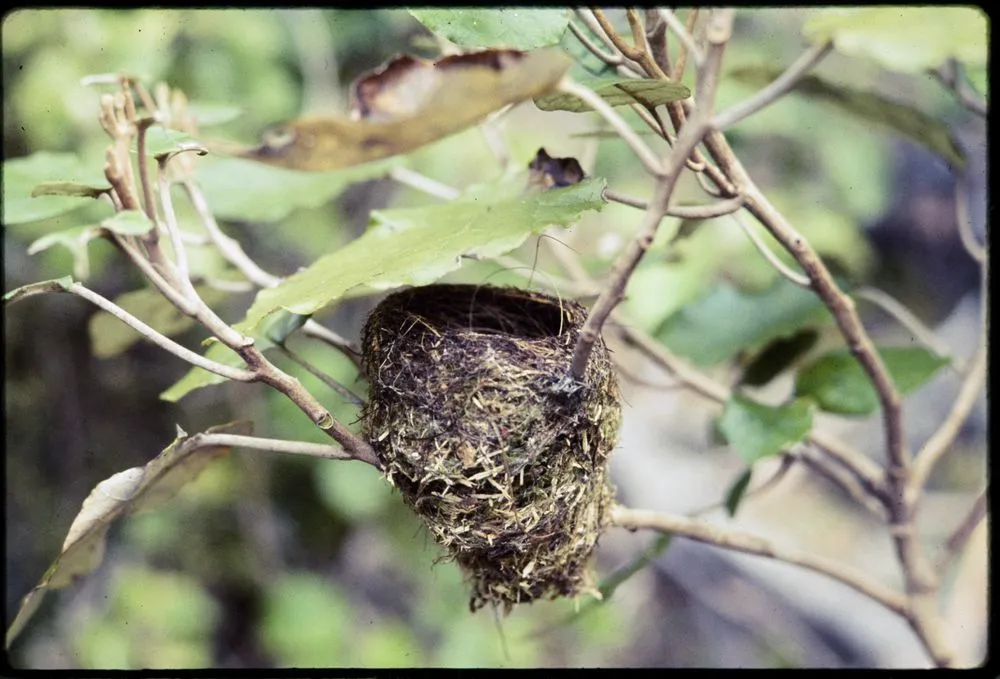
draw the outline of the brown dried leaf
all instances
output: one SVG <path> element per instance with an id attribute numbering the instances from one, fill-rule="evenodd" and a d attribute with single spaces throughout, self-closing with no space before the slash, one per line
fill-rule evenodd
<path id="1" fill-rule="evenodd" d="M 535 157 L 529 164 L 529 184 L 546 189 L 566 187 L 581 182 L 586 176 L 578 161 L 574 157 L 555 158 L 548 155 L 544 148 L 540 148 Z"/>
<path id="2" fill-rule="evenodd" d="M 324 171 L 340 169 L 407 152 L 468 127 L 499 108 L 539 96 L 553 89 L 571 64 L 571 60 L 556 47 L 528 52 L 505 49 L 495 49 L 449 56 L 431 63 L 408 56 L 398 57 L 373 73 L 358 80 L 353 88 L 351 116 L 306 116 L 264 132 L 260 146 L 242 151 L 239 155 L 289 169 Z"/>

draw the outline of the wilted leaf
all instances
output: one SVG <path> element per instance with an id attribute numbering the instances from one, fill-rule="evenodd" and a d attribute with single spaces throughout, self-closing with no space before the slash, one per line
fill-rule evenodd
<path id="1" fill-rule="evenodd" d="M 385 176 L 399 160 L 379 161 L 340 171 L 317 173 L 303 173 L 237 158 L 206 159 L 198 164 L 197 171 L 198 182 L 214 215 L 220 219 L 251 221 L 279 221 L 297 209 L 312 208 L 327 203 L 353 183 Z"/>
<path id="2" fill-rule="evenodd" d="M 727 403 L 719 422 L 719 428 L 731 446 L 744 461 L 750 464 L 764 457 L 776 454 L 789 446 L 802 440 L 809 432 L 812 426 L 814 405 L 807 400 L 799 400 L 777 407 L 760 404 L 742 395 L 734 394 Z"/>
<path id="3" fill-rule="evenodd" d="M 112 523 L 121 516 L 153 508 L 172 497 L 214 459 L 228 452 L 228 448 L 205 446 L 202 435 L 181 436 L 159 455 L 143 467 L 123 471 L 98 484 L 84 502 L 80 512 L 72 523 L 60 554 L 39 583 L 23 599 L 19 610 L 7 631 L 6 644 L 8 648 L 36 610 L 46 591 L 65 587 L 91 572 L 103 558 L 107 533 Z M 249 423 L 237 422 L 211 428 L 206 433 L 249 434 Z"/>
<path id="4" fill-rule="evenodd" d="M 458 45 L 480 48 L 502 47 L 526 50 L 558 44 L 569 22 L 568 9 L 528 9 L 521 7 L 492 9 L 410 9 L 410 13 L 431 31 Z"/>
<path id="5" fill-rule="evenodd" d="M 591 179 L 567 188 L 525 194 L 526 176 L 520 174 L 503 182 L 484 187 L 449 203 L 426 207 L 372 212 L 372 219 L 379 226 L 370 229 L 361 237 L 332 253 L 326 255 L 275 287 L 261 290 L 247 314 L 247 318 L 237 326 L 244 331 L 253 328 L 270 313 L 282 308 L 297 314 L 308 315 L 339 299 L 350 290 L 362 287 L 371 291 L 386 290 L 405 285 L 425 285 L 458 268 L 464 255 L 486 258 L 498 256 L 519 246 L 531 232 L 541 230 L 551 224 L 566 225 L 576 220 L 583 211 L 603 208 L 604 180 Z"/>
<path id="6" fill-rule="evenodd" d="M 177 309 L 174 305 L 155 289 L 145 288 L 125 293 L 112 300 L 116 305 L 142 320 L 165 336 L 174 336 L 194 326 L 195 321 Z M 99 311 L 90 318 L 88 328 L 93 353 L 96 357 L 103 358 L 114 356 L 124 351 L 137 341 L 143 339 L 142 335 L 106 311 Z M 211 307 L 225 297 L 227 293 L 197 285 L 196 289 L 204 301 Z"/>
<path id="7" fill-rule="evenodd" d="M 633 79 L 614 76 L 582 81 L 580 84 L 592 89 L 608 103 L 613 106 L 622 106 L 638 103 L 651 107 L 662 104 L 685 99 L 692 95 L 690 90 L 682 84 L 655 79 Z M 535 103 L 540 109 L 546 111 L 561 110 L 575 112 L 586 112 L 591 110 L 590 106 L 572 94 L 560 92 L 554 92 L 535 98 Z"/>
<path id="8" fill-rule="evenodd" d="M 42 294 L 52 292 L 61 292 L 68 291 L 75 281 L 70 277 L 66 276 L 61 278 L 28 284 L 14 289 L 4 294 L 3 301 L 5 306 L 10 306 L 24 298 L 38 294 Z"/>
<path id="9" fill-rule="evenodd" d="M 558 49 L 547 48 L 531 52 L 511 50 L 490 50 L 444 57 L 435 62 L 428 62 L 408 56 L 398 58 L 355 83 L 352 117 L 309 116 L 298 119 L 264 132 L 261 146 L 239 153 L 244 157 L 290 169 L 321 171 L 340 169 L 407 152 L 466 128 L 497 109 L 540 95 L 554 87 L 570 66 L 570 59 Z"/>
<path id="10" fill-rule="evenodd" d="M 5 160 L 3 164 L 2 191 L 3 221 L 4 226 L 51 218 L 94 203 L 91 195 L 52 194 L 46 193 L 33 196 L 34 190 L 41 185 L 59 185 L 65 187 L 71 185 L 98 187 L 105 185 L 105 181 L 99 170 L 95 171 L 84 164 L 73 154 L 41 152 L 24 157 Z M 107 210 L 111 212 L 112 208 L 108 203 Z"/>
<path id="11" fill-rule="evenodd" d="M 888 99 L 878 94 L 833 83 L 815 75 L 808 75 L 799 80 L 790 90 L 809 99 L 834 106 L 868 123 L 874 123 L 902 135 L 923 146 L 941 157 L 958 169 L 964 168 L 966 162 L 964 154 L 952 135 L 949 127 L 942 121 L 927 115 L 915 108 Z M 769 67 L 743 67 L 730 72 L 730 76 L 744 83 L 759 86 L 769 83 L 781 74 L 780 70 Z"/>
<path id="12" fill-rule="evenodd" d="M 822 410 L 834 413 L 850 415 L 867 415 L 878 409 L 880 404 L 877 394 L 862 366 L 846 348 L 826 353 L 802 369 L 796 380 L 796 395 L 813 398 Z M 877 349 L 898 391 L 905 395 L 915 390 L 927 382 L 943 367 L 950 363 L 949 359 L 938 356 L 923 347 L 892 347 Z"/>
<path id="13" fill-rule="evenodd" d="M 732 485 L 726 495 L 725 506 L 729 515 L 734 516 L 745 495 L 752 477 L 752 468 L 747 468 L 737 479 Z"/>
<path id="14" fill-rule="evenodd" d="M 529 164 L 529 182 L 533 185 L 545 189 L 569 186 L 578 183 L 584 179 L 586 175 L 576 158 L 571 157 L 559 158 L 554 158 L 548 155 L 544 148 L 540 148 L 535 157 Z"/>
<path id="15" fill-rule="evenodd" d="M 827 320 L 829 315 L 819 298 L 809 290 L 804 290 L 783 279 L 778 279 L 775 284 L 761 293 L 750 294 L 734 289 L 729 283 L 719 282 L 707 295 L 683 308 L 666 320 L 656 335 L 663 343 L 677 353 L 700 365 L 713 365 L 731 358 L 743 350 L 753 350 L 778 337 L 792 334 L 805 325 Z"/>
<path id="16" fill-rule="evenodd" d="M 803 26 L 803 34 L 815 44 L 832 40 L 837 51 L 848 55 L 872 59 L 888 69 L 909 73 L 915 73 L 936 68 L 953 58 L 972 66 L 985 65 L 988 57 L 987 17 L 980 8 L 935 6 L 919 7 L 902 7 L 827 8 L 809 19 Z"/>

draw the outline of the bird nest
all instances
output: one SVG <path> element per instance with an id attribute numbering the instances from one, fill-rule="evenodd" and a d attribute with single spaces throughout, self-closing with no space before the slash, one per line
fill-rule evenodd
<path id="1" fill-rule="evenodd" d="M 608 457 L 616 442 L 621 416 L 619 389 L 607 348 L 599 338 L 581 383 L 570 376 L 569 365 L 587 311 L 580 304 L 525 290 L 471 285 L 434 285 L 403 290 L 385 298 L 370 315 L 363 332 L 364 369 L 370 384 L 370 399 L 362 414 L 364 431 L 381 461 L 386 476 L 472 582 L 472 611 L 492 602 L 508 612 L 516 603 L 596 592 L 587 564 L 600 535 L 608 523 L 613 494 L 607 478 Z"/>

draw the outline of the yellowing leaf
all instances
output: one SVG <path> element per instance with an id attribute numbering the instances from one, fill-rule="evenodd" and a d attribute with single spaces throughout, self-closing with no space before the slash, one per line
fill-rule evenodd
<path id="1" fill-rule="evenodd" d="M 542 94 L 553 88 L 570 66 L 570 59 L 555 47 L 529 52 L 510 50 L 489 50 L 445 57 L 435 62 L 428 62 L 407 56 L 398 58 L 355 84 L 352 116 L 310 116 L 297 119 L 264 133 L 260 147 L 242 151 L 239 155 L 289 169 L 320 171 L 340 169 L 407 152 L 471 126 L 491 112 Z"/>
<path id="2" fill-rule="evenodd" d="M 838 51 L 848 55 L 872 59 L 888 69 L 911 73 L 936 68 L 952 57 L 971 66 L 985 65 L 988 57 L 987 17 L 980 8 L 935 6 L 919 7 L 883 7 L 841 8 L 824 10 L 806 22 L 802 31 L 807 38 L 817 43 L 831 40 Z"/>

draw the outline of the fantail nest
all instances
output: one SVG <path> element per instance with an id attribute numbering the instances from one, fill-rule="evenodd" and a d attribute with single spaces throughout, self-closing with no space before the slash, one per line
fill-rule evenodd
<path id="1" fill-rule="evenodd" d="M 471 285 L 433 285 L 399 291 L 384 299 L 370 315 L 363 332 L 364 369 L 370 384 L 369 402 L 362 413 L 364 431 L 382 463 L 385 475 L 473 583 L 471 609 L 502 604 L 507 613 L 516 603 L 596 592 L 587 564 L 600 535 L 608 523 L 613 494 L 607 478 L 607 462 L 616 441 L 621 418 L 620 394 L 608 350 L 599 338 L 581 383 L 570 376 L 571 356 L 587 312 L 580 304 L 525 290 Z"/>

